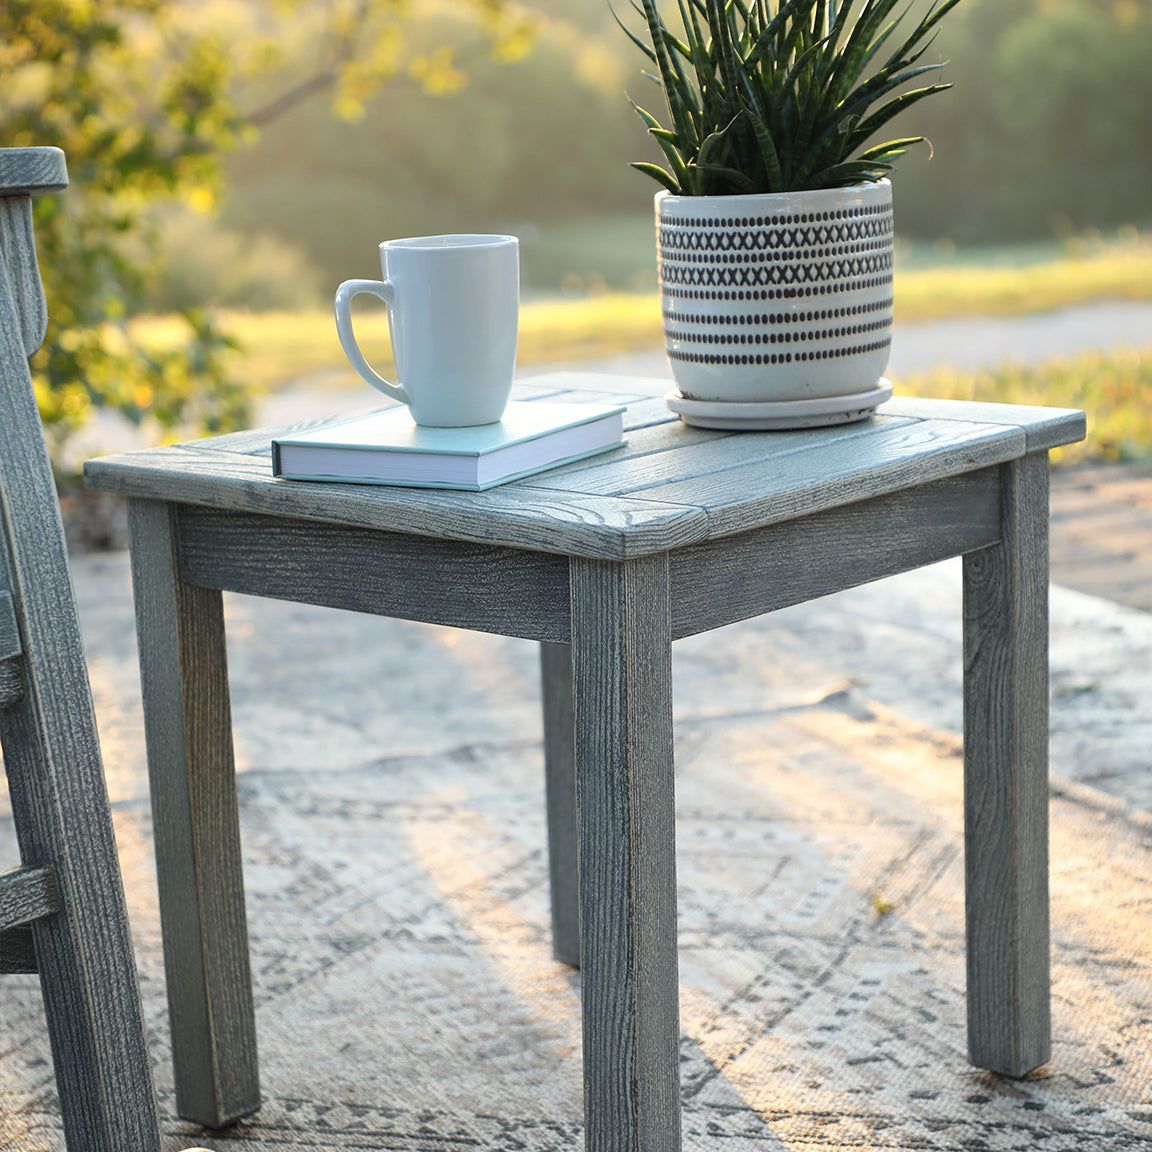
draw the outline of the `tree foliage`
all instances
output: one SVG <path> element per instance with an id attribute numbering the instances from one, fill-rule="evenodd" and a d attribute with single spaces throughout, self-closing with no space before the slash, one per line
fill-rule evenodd
<path id="1" fill-rule="evenodd" d="M 926 106 L 920 126 L 936 148 L 932 164 L 907 165 L 897 190 L 900 225 L 906 231 L 977 243 L 1036 238 L 1058 233 L 1152 223 L 1152 205 L 1147 192 L 1152 175 L 1152 5 L 1148 0 L 976 0 L 961 7 L 940 37 L 940 52 L 949 62 L 944 75 L 957 86 L 952 99 Z"/>
<path id="2" fill-rule="evenodd" d="M 7 146 L 54 145 L 65 149 L 73 188 L 64 193 L 35 199 L 36 234 L 51 321 L 44 346 L 33 360 L 34 380 L 45 426 L 55 447 L 87 418 L 93 405 L 112 405 L 138 422 L 148 413 L 167 426 L 194 421 L 209 427 L 227 427 L 246 416 L 243 395 L 226 381 L 220 358 L 228 343 L 202 314 L 188 314 L 186 340 L 160 352 L 135 347 L 124 326 L 125 314 L 144 289 L 148 263 L 132 256 L 124 240 L 142 218 L 144 205 L 158 197 L 212 198 L 220 183 L 219 152 L 234 142 L 237 126 L 225 93 L 227 66 L 224 46 L 200 37 L 169 54 L 166 41 L 172 34 L 163 0 L 124 0 L 120 4 L 67 0 L 12 0 L 0 7 L 0 141 Z"/>
<path id="3" fill-rule="evenodd" d="M 249 393 L 226 375 L 226 354 L 231 343 L 202 311 L 185 312 L 183 336 L 164 348 L 144 347 L 133 339 L 127 319 L 143 299 L 155 270 L 161 220 L 152 210 L 161 200 L 182 200 L 197 211 L 211 211 L 225 187 L 224 154 L 254 140 L 257 129 L 312 93 L 330 90 L 338 113 L 354 117 L 375 86 L 404 60 L 405 0 L 331 0 L 321 5 L 300 0 L 252 0 L 247 4 L 188 5 L 169 0 L 7 0 L 0 8 L 0 146 L 56 145 L 66 152 L 72 187 L 35 200 L 36 233 L 50 316 L 49 334 L 31 366 L 49 442 L 56 448 L 99 406 L 112 406 L 136 422 L 152 419 L 162 427 L 225 430 L 249 419 Z M 458 0 L 482 20 L 497 52 L 513 56 L 531 29 L 499 0 Z M 446 91 L 461 79 L 450 55 L 434 48 L 410 61 L 430 91 Z M 249 34 L 237 41 L 229 25 L 240 13 Z"/>
<path id="4" fill-rule="evenodd" d="M 637 144 L 656 159 L 658 152 L 636 137 L 634 115 L 621 94 L 634 73 L 633 51 L 613 24 L 598 36 L 561 19 L 541 19 L 531 54 L 513 62 L 493 58 L 481 29 L 466 22 L 414 16 L 406 30 L 416 59 L 431 43 L 451 47 L 458 67 L 468 75 L 467 89 L 453 99 L 422 99 L 420 78 L 406 68 L 385 79 L 357 122 L 333 122 L 323 101 L 306 101 L 261 132 L 259 142 L 227 159 L 232 186 L 220 220 L 238 234 L 272 233 L 304 255 L 317 270 L 327 298 L 341 280 L 379 273 L 376 246 L 384 237 L 452 232 L 514 232 L 521 237 L 522 275 L 527 276 L 538 222 L 590 219 L 649 205 L 627 163 L 636 157 Z"/>

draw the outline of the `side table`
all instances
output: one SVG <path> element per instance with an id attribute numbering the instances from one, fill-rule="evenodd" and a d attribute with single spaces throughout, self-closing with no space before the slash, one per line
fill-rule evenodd
<path id="1" fill-rule="evenodd" d="M 89 461 L 88 485 L 128 496 L 141 671 L 178 1110 L 186 1118 L 218 1128 L 260 1106 L 227 678 L 222 591 L 229 590 L 540 640 L 554 949 L 559 960 L 581 965 L 586 1146 L 596 1152 L 673 1152 L 680 1147 L 679 1040 L 671 674 L 672 640 L 959 554 L 964 556 L 965 845 L 969 1060 L 981 1067 L 1019 1077 L 1045 1061 L 1050 1053 L 1047 864 L 1047 449 L 1084 437 L 1084 414 L 1071 410 L 895 398 L 866 422 L 830 429 L 766 433 L 709 432 L 682 426 L 657 398 L 666 382 L 562 373 L 521 386 L 519 397 L 616 398 L 629 404 L 627 448 L 481 493 L 276 481 L 270 476 L 268 429 Z"/>

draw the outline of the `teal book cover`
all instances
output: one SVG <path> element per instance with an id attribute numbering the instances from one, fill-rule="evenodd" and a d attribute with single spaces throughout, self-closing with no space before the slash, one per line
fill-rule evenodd
<path id="1" fill-rule="evenodd" d="M 416 425 L 405 407 L 387 409 L 278 438 L 272 442 L 273 474 L 281 478 L 480 490 L 611 449 L 623 443 L 623 406 L 541 401 L 511 401 L 500 422 L 463 428 L 433 428 Z"/>

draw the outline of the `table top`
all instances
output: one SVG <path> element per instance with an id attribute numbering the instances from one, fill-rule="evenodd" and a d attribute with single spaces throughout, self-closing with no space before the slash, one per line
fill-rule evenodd
<path id="1" fill-rule="evenodd" d="M 1078 410 L 894 397 L 867 420 L 837 427 L 783 432 L 721 432 L 687 427 L 663 405 L 668 380 L 559 372 L 525 381 L 514 390 L 514 398 L 626 403 L 626 447 L 485 491 L 472 492 L 274 479 L 270 470 L 271 437 L 327 422 L 314 420 L 274 429 L 259 429 L 97 459 L 85 463 L 86 484 L 122 495 L 606 559 L 623 559 L 675 549 L 993 465 L 1084 438 L 1086 417 Z"/>

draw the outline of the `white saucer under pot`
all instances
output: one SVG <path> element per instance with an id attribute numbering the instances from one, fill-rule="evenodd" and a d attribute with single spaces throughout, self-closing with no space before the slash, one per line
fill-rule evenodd
<path id="1" fill-rule="evenodd" d="M 892 384 L 883 378 L 876 388 L 859 394 L 794 401 L 740 402 L 706 401 L 687 399 L 675 388 L 665 394 L 666 405 L 686 423 L 700 428 L 749 431 L 797 429 L 824 427 L 854 422 L 869 417 L 877 407 L 892 396 Z"/>
<path id="2" fill-rule="evenodd" d="M 656 197 L 659 267 L 666 350 L 678 391 L 685 400 L 726 403 L 786 403 L 844 397 L 844 413 L 860 407 L 854 399 L 880 387 L 891 347 L 893 248 L 891 185 L 884 180 L 846 188 L 740 196 L 683 197 L 661 192 Z"/>

